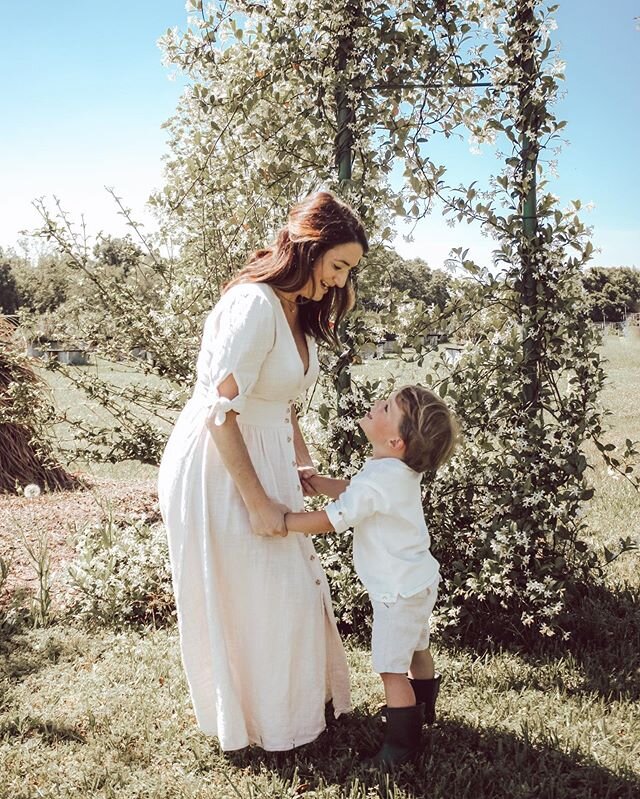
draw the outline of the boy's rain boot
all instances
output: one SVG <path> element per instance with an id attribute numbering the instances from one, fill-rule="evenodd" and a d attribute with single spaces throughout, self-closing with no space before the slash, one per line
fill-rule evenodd
<path id="1" fill-rule="evenodd" d="M 382 710 L 386 720 L 384 739 L 382 747 L 374 757 L 366 762 L 366 766 L 387 771 L 408 762 L 414 758 L 420 750 L 422 725 L 424 720 L 424 705 L 418 704 L 410 707 L 392 708 L 386 707 Z"/>
<path id="2" fill-rule="evenodd" d="M 436 674 L 433 679 L 426 680 L 414 679 L 408 678 L 411 684 L 415 694 L 417 703 L 423 703 L 425 707 L 425 724 L 432 725 L 435 721 L 436 716 L 435 711 L 436 700 L 438 695 L 441 679 L 441 674 Z"/>

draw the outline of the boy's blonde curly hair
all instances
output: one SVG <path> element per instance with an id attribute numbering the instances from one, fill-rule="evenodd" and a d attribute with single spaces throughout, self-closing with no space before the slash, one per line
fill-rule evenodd
<path id="1" fill-rule="evenodd" d="M 399 390 L 396 396 L 396 401 L 403 413 L 399 431 L 405 445 L 404 463 L 419 473 L 435 471 L 451 457 L 459 437 L 459 426 L 447 404 L 435 393 L 419 385 L 408 385 Z"/>

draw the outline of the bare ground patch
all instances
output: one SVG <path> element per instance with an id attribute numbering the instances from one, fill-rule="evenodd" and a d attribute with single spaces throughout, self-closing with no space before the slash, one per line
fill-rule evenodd
<path id="1" fill-rule="evenodd" d="M 159 519 L 155 480 L 140 480 L 124 481 L 104 478 L 94 479 L 88 488 L 76 491 L 46 493 L 31 499 L 22 496 L 0 495 L 0 555 L 9 567 L 9 574 L 0 596 L 0 605 L 6 605 L 15 593 L 25 591 L 31 592 L 36 588 L 37 578 L 23 539 L 36 547 L 42 535 L 46 536 L 50 565 L 53 601 L 56 605 L 56 588 L 68 562 L 73 556 L 73 537 L 75 532 L 86 525 L 106 520 L 110 513 L 117 521 L 136 515 L 143 515 L 151 522 Z"/>

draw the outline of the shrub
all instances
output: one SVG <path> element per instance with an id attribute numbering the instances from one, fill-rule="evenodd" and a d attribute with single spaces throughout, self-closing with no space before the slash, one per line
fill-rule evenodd
<path id="1" fill-rule="evenodd" d="M 125 525 L 119 525 L 110 517 L 105 521 L 83 527 L 77 538 L 75 559 L 68 571 L 67 581 L 74 590 L 75 598 L 73 609 L 82 620 L 111 626 L 143 624 L 162 625 L 171 621 L 175 614 L 168 549 L 164 528 L 159 524 L 149 524 L 143 519 L 134 520 Z"/>

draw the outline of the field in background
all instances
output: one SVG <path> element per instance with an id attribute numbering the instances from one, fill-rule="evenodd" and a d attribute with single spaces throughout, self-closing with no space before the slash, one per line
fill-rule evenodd
<path id="1" fill-rule="evenodd" d="M 61 373 L 40 369 L 39 374 L 50 387 L 52 399 L 57 409 L 73 418 L 82 420 L 93 425 L 113 428 L 116 424 L 113 416 L 95 401 L 87 397 L 85 393 Z M 75 367 L 82 375 L 94 375 L 100 379 L 111 384 L 116 395 L 118 391 L 135 383 L 153 388 L 161 387 L 165 382 L 161 377 L 152 374 L 143 375 L 126 364 L 109 362 L 101 359 L 93 359 L 89 366 Z M 81 461 L 73 461 L 69 464 L 72 469 L 97 478 L 107 478 L 121 480 L 142 480 L 155 478 L 158 467 L 136 461 L 127 461 L 119 463 L 100 463 Z M 55 434 L 61 447 L 65 449 L 72 443 L 72 424 L 62 423 L 56 427 Z"/>
<path id="2" fill-rule="evenodd" d="M 610 413 L 606 418 L 608 440 L 622 447 L 626 438 L 640 442 L 640 338 L 627 338 L 610 335 L 605 338 L 602 353 L 606 361 L 607 383 L 601 397 L 602 406 Z M 593 472 L 591 477 L 596 493 L 585 516 L 593 542 L 614 548 L 617 541 L 621 536 L 633 535 L 640 539 L 640 496 L 626 479 L 609 472 L 594 446 L 588 446 L 587 453 Z M 637 553 L 625 557 L 612 564 L 609 577 L 611 582 L 622 580 L 636 587 L 640 586 L 640 558 Z"/>

